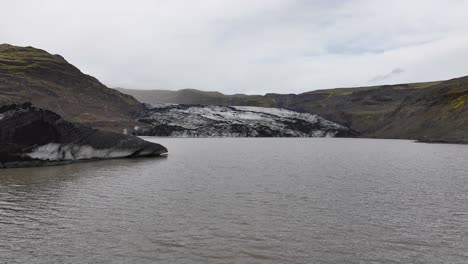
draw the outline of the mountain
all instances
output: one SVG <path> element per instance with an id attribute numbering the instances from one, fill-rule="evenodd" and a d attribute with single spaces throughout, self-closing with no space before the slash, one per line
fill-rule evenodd
<path id="1" fill-rule="evenodd" d="M 159 90 L 141 90 L 119 89 L 119 91 L 132 95 L 143 102 L 151 104 L 164 103 L 175 103 L 211 105 L 244 106 L 278 107 L 300 112 L 317 114 L 329 120 L 349 127 L 359 132 L 364 137 L 414 139 L 425 141 L 450 142 L 459 142 L 468 143 L 468 129 L 467 125 L 468 115 L 468 77 L 464 77 L 445 81 L 350 88 L 343 88 L 319 90 L 299 94 L 233 95 L 227 95 L 217 92 L 208 92 L 191 89 L 186 89 L 177 91 Z"/>
<path id="2" fill-rule="evenodd" d="M 241 94 L 227 95 L 217 92 L 208 92 L 191 89 L 186 89 L 177 91 L 159 90 L 141 90 L 117 89 L 123 93 L 130 94 L 142 102 L 152 104 L 164 103 L 213 105 L 244 106 L 277 107 L 320 115 L 332 121 L 348 126 L 364 135 L 372 135 L 388 115 L 397 109 L 406 97 L 415 95 L 420 90 L 439 83 L 440 82 L 429 82 L 421 83 L 367 87 L 318 90 L 299 94 L 285 94 L 245 95 Z"/>
<path id="3" fill-rule="evenodd" d="M 425 89 L 420 90 L 416 95 L 406 97 L 397 109 L 386 118 L 381 126 L 374 134 L 375 137 L 409 138 L 432 142 L 449 142 L 468 143 L 468 77 L 462 77 L 439 83 Z"/>
<path id="4" fill-rule="evenodd" d="M 177 104 L 191 104 L 214 105 L 241 105 L 250 106 L 273 107 L 276 103 L 271 99 L 261 95 L 245 95 L 243 94 L 227 95 L 214 91 L 204 91 L 193 89 L 185 89 L 177 91 L 165 90 L 136 90 L 120 88 L 114 88 L 124 94 L 128 94 L 134 96 L 138 100 L 144 103 L 153 104 L 162 104 L 166 103 Z"/>
<path id="5" fill-rule="evenodd" d="M 321 117 L 307 113 L 300 113 L 288 110 L 277 108 L 226 106 L 176 105 L 164 105 L 157 106 L 147 112 L 139 121 L 146 124 L 146 127 L 137 129 L 133 132 L 138 135 L 149 136 L 199 137 L 352 137 L 358 135 L 355 131 L 343 126 L 327 120 Z"/>
<path id="6" fill-rule="evenodd" d="M 126 127 L 133 127 L 136 123 L 133 118 L 145 108 L 133 97 L 108 88 L 93 77 L 82 73 L 79 69 L 69 63 L 59 55 L 53 55 L 43 50 L 30 47 L 19 47 L 6 44 L 1 44 L 0 49 L 0 105 L 16 103 L 31 102 L 37 107 L 47 109 L 57 113 L 67 120 L 80 123 L 107 130 L 121 131 Z"/>
<path id="7" fill-rule="evenodd" d="M 299 94 L 227 95 L 217 92 L 207 92 L 191 89 L 176 91 L 158 90 L 146 91 L 119 89 L 121 92 L 108 88 L 93 77 L 83 73 L 59 55 L 52 55 L 45 51 L 31 47 L 18 47 L 2 43 L 0 47 L 0 105 L 28 102 L 32 102 L 35 106 L 55 112 L 72 122 L 79 123 L 110 131 L 121 131 L 125 128 L 140 127 L 146 125 L 136 120 L 145 115 L 146 107 L 134 98 L 150 104 L 161 103 L 191 104 L 233 106 L 249 106 L 282 108 L 294 111 L 319 115 L 328 120 L 348 127 L 365 137 L 418 139 L 424 141 L 453 142 L 468 143 L 467 112 L 468 82 L 466 77 L 445 81 L 366 87 L 319 90 Z"/>

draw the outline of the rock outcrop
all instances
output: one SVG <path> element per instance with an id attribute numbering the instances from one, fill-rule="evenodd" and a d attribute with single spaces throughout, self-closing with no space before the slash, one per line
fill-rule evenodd
<path id="1" fill-rule="evenodd" d="M 155 106 L 138 120 L 149 125 L 141 128 L 135 128 L 134 133 L 138 135 L 151 136 L 196 137 L 352 137 L 357 135 L 356 132 L 346 127 L 309 113 L 300 113 L 278 108 L 222 106 L 178 105 L 162 105 Z"/>
<path id="2" fill-rule="evenodd" d="M 0 168 L 11 167 L 40 166 L 66 163 L 84 160 L 152 156 L 158 156 L 167 152 L 166 148 L 158 144 L 145 141 L 137 137 L 99 130 L 92 128 L 67 122 L 58 115 L 50 111 L 32 107 L 30 103 L 19 105 L 13 104 L 0 107 Z"/>

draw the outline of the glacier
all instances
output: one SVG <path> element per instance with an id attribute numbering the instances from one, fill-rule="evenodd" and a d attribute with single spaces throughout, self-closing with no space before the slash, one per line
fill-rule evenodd
<path id="1" fill-rule="evenodd" d="M 207 106 L 197 105 L 155 105 L 137 120 L 148 125 L 134 130 L 131 133 L 142 136 L 200 137 L 348 137 L 357 136 L 356 132 L 349 128 L 325 119 L 317 115 L 306 113 L 302 113 L 280 108 L 274 108 L 243 106 L 215 106 L 211 105 Z"/>

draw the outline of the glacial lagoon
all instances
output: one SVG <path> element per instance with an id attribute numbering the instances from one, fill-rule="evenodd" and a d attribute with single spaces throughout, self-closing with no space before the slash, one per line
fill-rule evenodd
<path id="1" fill-rule="evenodd" d="M 312 138 L 253 139 L 249 138 L 145 138 L 165 145 L 169 150 L 168 157 L 97 161 L 50 167 L 10 169 L 0 170 L 0 263 L 333 263 L 468 263 L 468 145 L 426 144 L 403 140 Z"/>

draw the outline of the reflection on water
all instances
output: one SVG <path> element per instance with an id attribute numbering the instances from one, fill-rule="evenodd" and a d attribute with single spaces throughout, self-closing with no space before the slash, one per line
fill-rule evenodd
<path id="1" fill-rule="evenodd" d="M 76 176 L 81 177 L 85 175 L 89 176 L 98 175 L 102 172 L 111 171 L 113 172 L 123 170 L 137 170 L 137 167 L 145 164 L 154 164 L 167 158 L 167 155 L 154 158 L 122 159 L 105 160 L 95 161 L 88 161 L 77 163 L 64 165 L 30 168 L 17 168 L 4 170 L 0 170 L 1 182 L 3 184 L 16 184 L 21 186 L 25 186 L 36 183 L 37 184 L 45 184 L 50 187 L 49 182 L 57 183 L 57 181 L 70 181 Z"/>
<path id="2" fill-rule="evenodd" d="M 468 179 L 468 146 L 423 144 L 393 140 L 335 139 L 157 139 L 156 140 L 169 148 L 170 154 L 167 158 L 125 159 L 83 163 L 49 167 L 0 170 L 0 262 L 11 263 L 287 263 L 468 263 Z"/>

